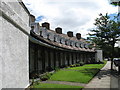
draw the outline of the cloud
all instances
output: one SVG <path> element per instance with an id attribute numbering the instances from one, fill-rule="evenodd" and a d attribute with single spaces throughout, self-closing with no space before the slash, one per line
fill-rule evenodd
<path id="1" fill-rule="evenodd" d="M 68 31 L 73 31 L 75 35 L 75 33 L 80 32 L 85 39 L 86 35 L 89 31 L 89 29 L 93 28 L 94 27 L 93 22 L 94 24 L 94 20 L 98 15 L 100 13 L 104 13 L 102 14 L 109 13 L 109 14 L 117 12 L 117 8 L 109 4 L 108 0 L 23 0 L 25 4 L 26 3 L 27 3 L 26 5 L 32 14 L 36 16 L 36 18 L 40 16 L 41 16 L 45 17 L 40 21 L 40 23 L 45 22 L 49 22 L 51 25 L 51 29 L 55 30 L 53 29 L 59 26 L 63 28 L 63 33 L 66 33 Z"/>

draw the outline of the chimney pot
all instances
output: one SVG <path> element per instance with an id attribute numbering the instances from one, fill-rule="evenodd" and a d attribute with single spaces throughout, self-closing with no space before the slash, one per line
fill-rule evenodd
<path id="1" fill-rule="evenodd" d="M 76 33 L 76 37 L 78 40 L 81 39 L 81 34 L 80 33 Z"/>
<path id="2" fill-rule="evenodd" d="M 50 24 L 48 22 L 44 22 L 43 24 L 42 22 L 42 27 L 46 27 L 49 31 L 50 29 Z"/>
<path id="3" fill-rule="evenodd" d="M 58 27 L 55 29 L 56 33 L 61 34 L 62 34 L 62 28 Z"/>
<path id="4" fill-rule="evenodd" d="M 73 32 L 72 31 L 68 31 L 67 33 L 68 37 L 73 37 Z"/>

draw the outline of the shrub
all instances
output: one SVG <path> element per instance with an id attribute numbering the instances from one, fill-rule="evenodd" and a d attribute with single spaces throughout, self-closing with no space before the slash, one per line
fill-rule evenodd
<path id="1" fill-rule="evenodd" d="M 55 67 L 55 71 L 59 71 L 61 69 L 59 67 Z"/>
<path id="2" fill-rule="evenodd" d="M 83 66 L 85 63 L 81 61 L 79 64 L 81 65 L 79 66 Z"/>
<path id="3" fill-rule="evenodd" d="M 71 67 L 76 67 L 76 65 L 74 64 L 72 65 L 69 66 Z"/>
<path id="4" fill-rule="evenodd" d="M 67 67 L 65 65 L 61 65 L 60 68 L 62 68 Z"/>
<path id="5" fill-rule="evenodd" d="M 51 77 L 52 73 L 50 73 L 46 72 L 45 74 L 41 75 L 40 74 L 40 79 L 43 81 L 45 81 L 49 79 Z"/>
<path id="6" fill-rule="evenodd" d="M 80 64 L 76 64 L 76 67 L 80 66 Z"/>
<path id="7" fill-rule="evenodd" d="M 48 66 L 47 68 L 46 66 L 46 71 L 52 71 L 54 69 L 50 66 Z"/>
<path id="8" fill-rule="evenodd" d="M 65 68 L 68 68 L 70 66 L 66 65 L 65 64 Z"/>
<path id="9" fill-rule="evenodd" d="M 36 79 L 34 78 L 39 78 L 38 72 L 37 74 L 34 70 L 31 74 L 30 72 L 30 79 L 34 79 L 32 78 Z"/>

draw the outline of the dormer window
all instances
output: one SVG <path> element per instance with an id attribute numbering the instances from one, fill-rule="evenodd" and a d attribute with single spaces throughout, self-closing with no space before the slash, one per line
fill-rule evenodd
<path id="1" fill-rule="evenodd" d="M 62 39 L 61 37 L 60 42 L 62 45 Z"/>
<path id="2" fill-rule="evenodd" d="M 70 46 L 73 46 L 73 41 L 71 41 L 70 44 Z"/>
<path id="3" fill-rule="evenodd" d="M 50 34 L 47 34 L 47 39 L 50 40 Z"/>
<path id="4" fill-rule="evenodd" d="M 55 34 L 54 37 L 54 42 L 57 42 L 57 38 Z"/>

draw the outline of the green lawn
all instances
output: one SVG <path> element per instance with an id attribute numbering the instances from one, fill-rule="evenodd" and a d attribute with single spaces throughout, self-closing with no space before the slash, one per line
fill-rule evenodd
<path id="1" fill-rule="evenodd" d="M 75 86 L 67 85 L 59 84 L 55 84 L 43 83 L 38 83 L 40 84 L 36 84 L 31 87 L 33 88 L 67 88 L 65 90 L 69 89 L 68 90 L 71 88 L 74 88 L 76 90 L 81 90 L 79 89 L 84 87 L 79 86 Z M 64 89 L 62 89 L 62 90 L 63 90 Z"/>
<path id="2" fill-rule="evenodd" d="M 58 81 L 69 81 L 73 82 L 88 83 L 90 81 L 99 70 L 100 69 L 107 63 L 103 64 L 88 64 L 83 66 L 70 68 L 64 70 L 60 70 L 53 74 L 49 80 Z"/>
<path id="3" fill-rule="evenodd" d="M 83 66 L 78 67 L 74 67 L 65 69 L 62 69 L 54 73 L 53 74 L 50 78 L 49 80 L 58 81 L 69 81 L 73 82 L 88 83 L 90 81 L 99 70 L 100 69 L 106 64 L 106 60 L 104 63 L 105 64 L 87 64 Z M 57 87 L 57 90 L 62 88 L 62 90 L 71 90 L 69 89 L 74 90 L 74 89 L 76 90 L 80 90 L 80 88 L 84 88 L 85 87 L 78 86 L 64 85 L 60 84 L 56 84 L 42 83 L 38 83 L 40 84 L 36 84 L 32 85 L 31 89 L 32 88 L 42 88 L 42 90 L 51 88 L 55 90 L 56 90 Z"/>

